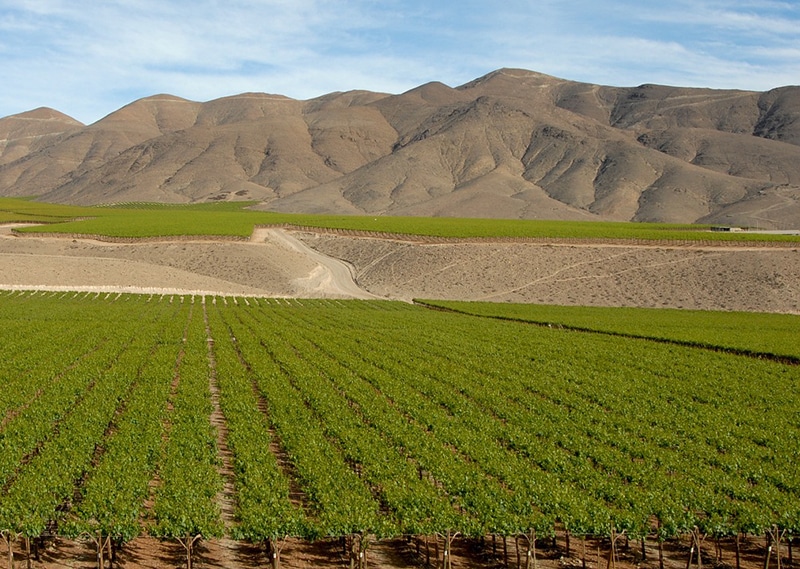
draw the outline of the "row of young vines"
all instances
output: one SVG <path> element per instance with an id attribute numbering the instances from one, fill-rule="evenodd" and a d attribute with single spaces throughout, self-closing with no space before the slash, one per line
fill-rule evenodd
<path id="1" fill-rule="evenodd" d="M 794 461 L 800 450 L 798 366 L 705 350 L 444 313 L 398 303 L 371 301 L 299 301 L 210 297 L 2 293 L 0 323 L 9 334 L 0 363 L 0 527 L 10 557 L 13 543 L 30 555 L 42 538 L 53 535 L 91 540 L 101 568 L 130 540 L 145 533 L 182 543 L 190 567 L 196 541 L 224 536 L 264 545 L 272 565 L 278 568 L 287 538 L 339 538 L 352 565 L 363 566 L 371 540 L 400 535 L 434 539 L 445 567 L 456 536 L 523 536 L 531 559 L 534 544 L 559 528 L 573 536 L 664 541 L 681 535 L 722 537 L 770 534 L 778 545 L 800 532 L 800 475 Z M 221 473 L 209 382 L 216 382 L 233 472 Z M 225 475 L 235 487 L 234 512 L 225 520 L 218 501 Z"/>

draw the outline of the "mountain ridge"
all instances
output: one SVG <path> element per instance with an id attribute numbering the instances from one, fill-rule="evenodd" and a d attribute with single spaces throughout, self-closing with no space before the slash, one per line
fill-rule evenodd
<path id="1" fill-rule="evenodd" d="M 0 196 L 33 196 L 46 201 L 80 204 L 138 201 L 184 202 L 246 199 L 260 201 L 260 210 L 381 215 L 415 215 L 720 223 L 780 228 L 800 225 L 800 87 L 782 87 L 765 92 L 660 86 L 612 87 L 575 82 L 521 69 L 499 69 L 455 88 L 433 81 L 397 95 L 359 90 L 331 93 L 305 101 L 268 93 L 244 93 L 200 103 L 161 93 L 135 101 L 86 126 L 53 109 L 39 109 L 0 119 Z"/>

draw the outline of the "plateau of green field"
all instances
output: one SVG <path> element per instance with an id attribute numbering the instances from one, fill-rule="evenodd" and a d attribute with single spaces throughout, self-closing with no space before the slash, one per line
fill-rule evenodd
<path id="1" fill-rule="evenodd" d="M 785 357 L 800 362 L 800 316 L 787 314 L 739 312 L 703 311 L 694 310 L 650 308 L 570 306 L 430 300 L 419 300 L 421 304 L 484 317 L 514 320 L 547 326 L 567 327 L 573 329 L 689 344 L 723 350 L 735 350 L 754 355 Z"/>
<path id="2" fill-rule="evenodd" d="M 743 232 L 711 232 L 709 226 L 668 224 L 612 222 L 569 222 L 565 221 L 444 218 L 286 214 L 249 210 L 250 202 L 227 202 L 180 205 L 132 203 L 90 207 L 65 206 L 15 198 L 0 198 L 0 222 L 23 222 L 48 224 L 44 226 L 20 228 L 20 232 L 75 234 L 130 238 L 191 236 L 250 237 L 255 226 L 287 224 L 295 226 L 449 238 L 539 238 L 580 239 L 624 239 L 690 241 L 707 241 L 800 242 L 800 236 L 763 234 Z"/>
<path id="3" fill-rule="evenodd" d="M 552 533 L 557 526 L 577 535 L 672 538 L 697 528 L 710 535 L 760 534 L 774 524 L 794 535 L 800 530 L 800 367 L 790 363 L 651 340 L 652 330 L 668 327 L 667 337 L 679 337 L 689 325 L 671 311 L 637 326 L 624 321 L 596 327 L 634 331 L 643 338 L 529 325 L 524 311 L 504 320 L 387 301 L 285 300 L 205 296 L 0 292 L 0 487 L 0 528 L 34 537 L 46 530 L 68 535 L 90 532 L 127 541 L 142 532 L 173 539 L 227 535 L 256 543 L 285 536 L 403 535 Z M 231 461 L 225 469 L 211 415 L 219 405 Z M 234 512 L 224 515 L 217 500 L 226 477 L 235 487 Z M 719 344 L 718 333 L 700 331 L 692 340 Z M 781 332 L 769 322 L 753 319 L 751 329 L 769 328 L 776 339 Z"/>

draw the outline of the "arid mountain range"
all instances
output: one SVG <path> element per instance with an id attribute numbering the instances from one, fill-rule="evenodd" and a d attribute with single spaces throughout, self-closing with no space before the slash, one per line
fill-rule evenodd
<path id="1" fill-rule="evenodd" d="M 163 94 L 136 101 L 87 126 L 55 110 L 43 108 L 0 119 L 0 196 L 36 196 L 45 201 L 80 204 L 139 201 L 184 202 L 219 200 L 258 200 L 262 209 L 292 212 L 521 218 L 701 222 L 780 228 L 800 227 L 800 87 L 784 87 L 765 92 L 702 89 L 647 85 L 630 88 L 608 87 L 568 81 L 525 70 L 502 69 L 456 88 L 433 82 L 398 95 L 358 91 L 334 93 L 303 102 L 278 95 L 250 93 L 199 103 Z"/>

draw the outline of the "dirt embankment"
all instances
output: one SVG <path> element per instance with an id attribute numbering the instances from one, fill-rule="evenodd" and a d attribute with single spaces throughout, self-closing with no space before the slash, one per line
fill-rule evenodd
<path id="1" fill-rule="evenodd" d="M 332 256 L 346 260 L 354 266 L 356 282 L 377 295 L 400 299 L 421 298 L 474 300 L 569 305 L 623 306 L 800 313 L 800 248 L 747 246 L 739 247 L 706 245 L 702 247 L 663 243 L 656 246 L 641 244 L 628 246 L 617 243 L 525 243 L 521 242 L 433 243 L 301 233 L 300 237 L 313 248 Z"/>
<path id="2" fill-rule="evenodd" d="M 0 228 L 0 289 L 20 289 L 137 292 L 161 294 L 206 294 L 281 297 L 301 297 L 370 298 L 374 297 L 356 286 L 349 267 L 344 263 L 312 250 L 281 230 L 260 230 L 250 241 L 170 240 L 121 243 L 71 238 L 14 236 L 7 225 Z"/>
<path id="3" fill-rule="evenodd" d="M 321 297 L 410 299 L 415 298 L 481 300 L 572 305 L 629 306 L 800 313 L 800 247 L 758 247 L 704 246 L 603 243 L 481 242 L 419 242 L 383 236 L 361 237 L 270 228 L 257 229 L 250 241 L 150 241 L 138 243 L 108 243 L 85 239 L 14 237 L 7 226 L 0 229 L 0 288 L 141 292 L 173 294 L 203 294 L 317 298 Z"/>

